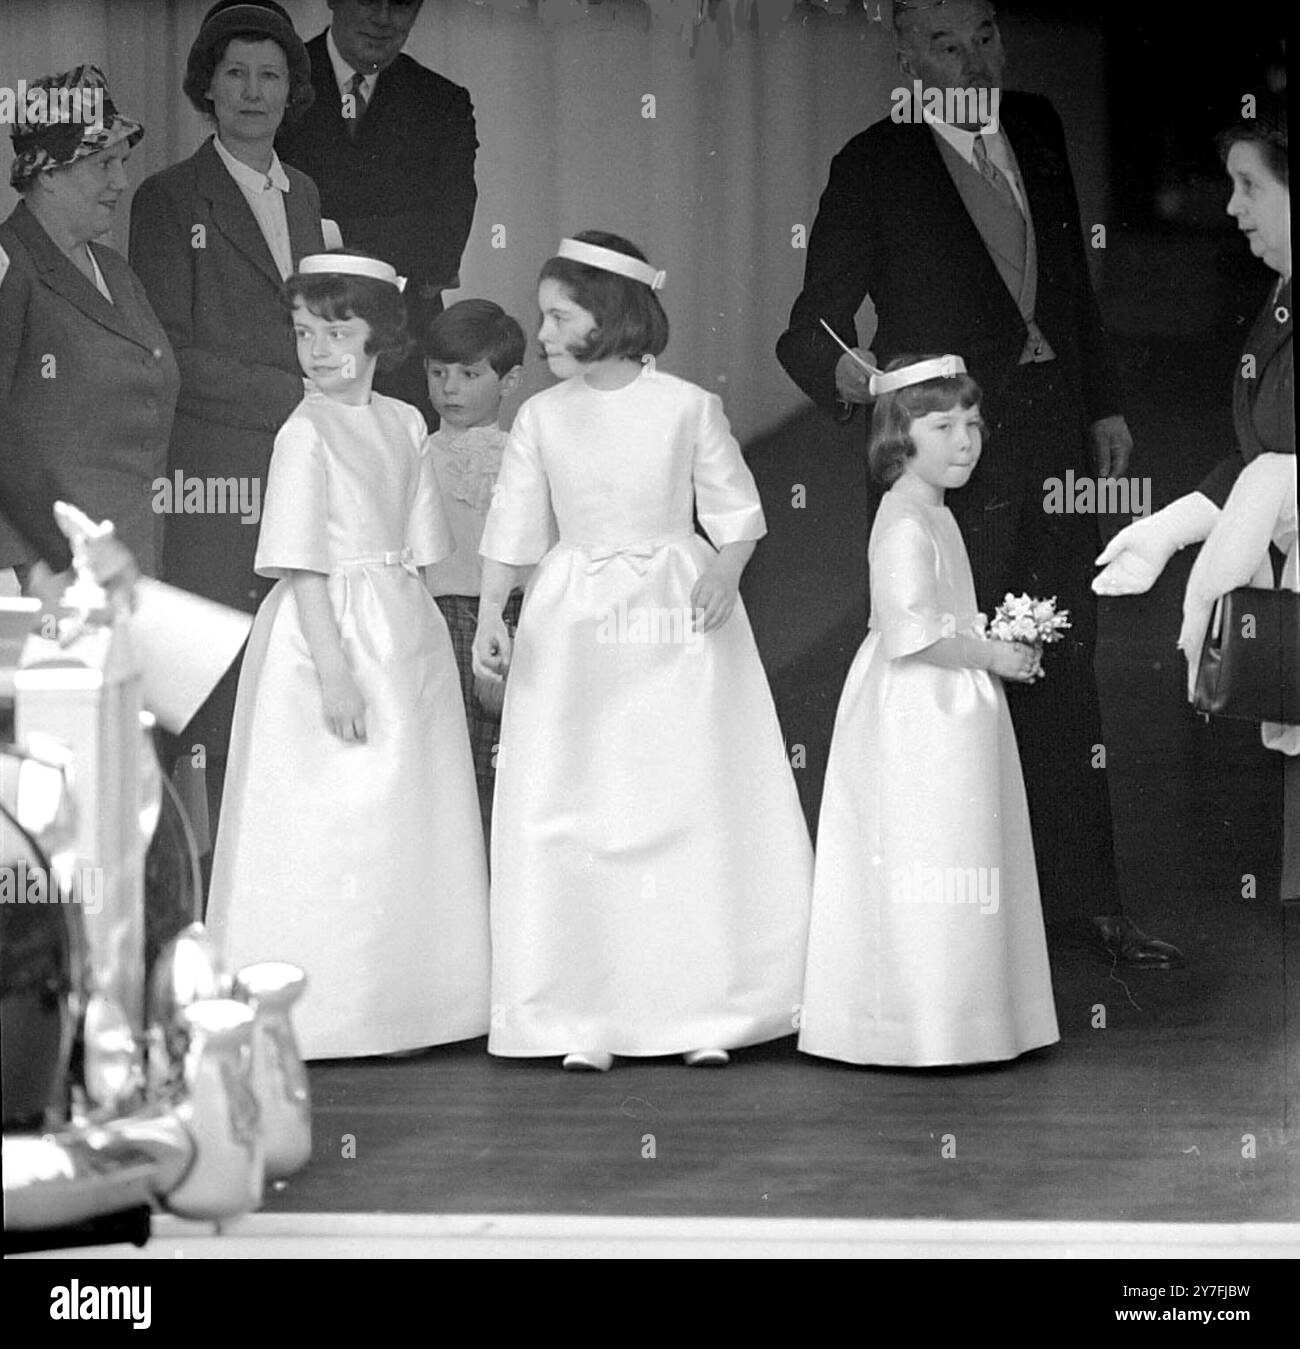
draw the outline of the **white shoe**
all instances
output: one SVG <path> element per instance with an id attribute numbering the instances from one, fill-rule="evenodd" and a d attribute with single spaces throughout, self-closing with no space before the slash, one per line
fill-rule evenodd
<path id="1" fill-rule="evenodd" d="M 731 1056 L 723 1049 L 716 1049 L 701 1049 L 689 1052 L 683 1055 L 685 1065 L 693 1067 L 719 1067 L 729 1065 Z"/>
<path id="2" fill-rule="evenodd" d="M 562 1066 L 565 1070 L 578 1071 L 607 1072 L 612 1067 L 613 1055 L 603 1051 L 582 1051 L 569 1053 L 563 1059 Z"/>

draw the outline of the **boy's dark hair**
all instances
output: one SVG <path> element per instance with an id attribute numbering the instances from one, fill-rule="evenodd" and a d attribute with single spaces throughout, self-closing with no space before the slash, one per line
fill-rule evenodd
<path id="1" fill-rule="evenodd" d="M 542 267 L 539 281 L 554 280 L 564 287 L 577 305 L 594 315 L 596 327 L 584 346 L 572 353 L 577 360 L 587 363 L 612 357 L 639 358 L 659 355 L 667 345 L 669 330 L 667 317 L 655 291 L 645 283 L 566 258 L 552 257 Z M 586 230 L 572 236 L 575 240 L 620 252 L 645 263 L 645 255 L 627 239 L 604 231 Z"/>
<path id="2" fill-rule="evenodd" d="M 290 314 L 299 300 L 314 314 L 329 321 L 338 321 L 353 317 L 361 318 L 371 329 L 364 348 L 367 354 L 378 356 L 378 369 L 391 370 L 401 363 L 411 345 L 406 332 L 406 310 L 401 292 L 393 284 L 373 278 L 347 273 L 295 273 L 287 279 L 281 291 L 282 304 Z M 350 250 L 329 250 L 339 256 L 370 257 Z"/>
<path id="3" fill-rule="evenodd" d="M 892 485 L 903 472 L 904 461 L 916 453 L 910 434 L 913 421 L 930 413 L 948 411 L 958 406 L 969 409 L 980 404 L 982 396 L 979 386 L 967 373 L 947 378 L 934 378 L 880 396 L 874 404 L 868 451 L 869 466 L 877 481 L 886 486 Z M 899 355 L 884 368 L 889 372 L 935 357 L 931 356 Z"/>
<path id="4" fill-rule="evenodd" d="M 499 378 L 523 362 L 526 352 L 526 337 L 519 323 L 494 302 L 484 299 L 471 298 L 455 302 L 430 322 L 421 339 L 421 350 L 426 361 L 471 365 L 485 359 Z"/>

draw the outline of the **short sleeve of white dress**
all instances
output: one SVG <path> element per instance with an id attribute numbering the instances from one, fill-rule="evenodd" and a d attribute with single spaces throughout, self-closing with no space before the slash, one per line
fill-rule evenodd
<path id="1" fill-rule="evenodd" d="M 760 498 L 752 473 L 745 463 L 738 443 L 732 433 L 720 399 L 714 394 L 701 391 L 701 405 L 693 462 L 693 480 L 697 513 L 701 525 L 715 546 L 762 538 L 767 531 Z"/>
<path id="2" fill-rule="evenodd" d="M 921 523 L 909 515 L 890 521 L 873 543 L 869 564 L 872 576 L 872 626 L 880 631 L 885 654 L 892 659 L 914 654 L 953 632 L 951 618 L 946 624 L 938 600 L 938 551 L 935 541 Z"/>
<path id="3" fill-rule="evenodd" d="M 254 570 L 260 575 L 279 579 L 292 569 L 328 573 L 331 567 L 328 540 L 328 483 L 324 444 L 315 425 L 305 416 L 291 416 L 277 433 L 268 472 Z"/>
<path id="4" fill-rule="evenodd" d="M 555 532 L 549 485 L 538 444 L 537 418 L 529 400 L 519 410 L 503 453 L 502 462 L 481 538 L 479 552 L 485 558 L 515 566 L 527 566 L 537 562 L 550 550 Z"/>
<path id="5" fill-rule="evenodd" d="M 423 418 L 417 409 L 407 406 L 406 411 L 411 414 L 408 430 L 417 458 L 417 482 L 406 531 L 406 545 L 411 551 L 411 560 L 415 566 L 429 566 L 448 557 L 455 551 L 455 541 L 442 504 L 441 494 L 437 482 L 431 445 Z"/>

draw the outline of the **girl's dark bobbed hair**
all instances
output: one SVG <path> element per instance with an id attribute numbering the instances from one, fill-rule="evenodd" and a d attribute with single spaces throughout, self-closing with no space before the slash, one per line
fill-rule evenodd
<path id="1" fill-rule="evenodd" d="M 916 452 L 909 435 L 913 421 L 930 413 L 977 406 L 982 400 L 981 388 L 969 374 L 960 374 L 952 377 L 931 379 L 881 395 L 874 404 L 868 451 L 868 461 L 873 476 L 884 486 L 892 485 L 902 473 L 905 460 Z M 889 362 L 885 369 L 889 372 L 935 357 L 923 355 L 900 355 Z"/>
<path id="2" fill-rule="evenodd" d="M 401 292 L 389 282 L 349 273 L 293 273 L 281 289 L 281 303 L 288 314 L 300 302 L 313 313 L 328 321 L 339 321 L 355 317 L 367 323 L 371 330 L 365 345 L 365 352 L 378 357 L 378 368 L 387 371 L 401 364 L 412 345 L 408 337 L 406 308 Z M 367 257 L 371 256 L 347 250 L 330 250 L 341 256 Z"/>
<path id="3" fill-rule="evenodd" d="M 615 357 L 640 358 L 659 355 L 667 346 L 669 331 L 668 319 L 655 291 L 646 283 L 566 258 L 552 257 L 543 266 L 538 281 L 554 280 L 564 287 L 575 303 L 592 314 L 597 326 L 581 349 L 572 352 L 576 359 L 585 363 Z M 572 236 L 576 240 L 619 252 L 643 262 L 648 260 L 636 246 L 619 235 L 588 229 Z"/>

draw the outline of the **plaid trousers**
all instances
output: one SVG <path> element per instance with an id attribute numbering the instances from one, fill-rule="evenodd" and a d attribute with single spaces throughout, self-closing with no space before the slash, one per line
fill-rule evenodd
<path id="1" fill-rule="evenodd" d="M 495 771 L 495 754 L 501 725 L 500 716 L 485 711 L 475 695 L 472 668 L 472 644 L 477 622 L 479 600 L 477 596 L 443 595 L 434 598 L 446 621 L 458 666 L 486 839 L 490 827 Z M 504 609 L 504 618 L 513 633 L 518 623 L 523 595 L 517 593 L 511 595 Z"/>

